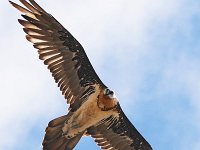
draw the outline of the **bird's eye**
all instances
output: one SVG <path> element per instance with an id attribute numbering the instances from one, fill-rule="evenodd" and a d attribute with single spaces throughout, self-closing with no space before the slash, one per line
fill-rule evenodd
<path id="1" fill-rule="evenodd" d="M 110 90 L 107 88 L 106 90 L 105 88 L 104 95 L 108 96 L 109 95 L 113 95 L 115 93 L 111 90 Z"/>

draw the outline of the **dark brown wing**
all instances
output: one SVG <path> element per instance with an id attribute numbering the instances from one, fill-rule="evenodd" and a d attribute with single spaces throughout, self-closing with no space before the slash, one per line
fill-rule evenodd
<path id="1" fill-rule="evenodd" d="M 27 33 L 26 38 L 31 42 L 32 42 L 34 47 L 38 50 L 40 60 L 44 60 L 44 64 L 47 65 L 55 80 L 67 101 L 70 105 L 71 111 L 75 111 L 91 94 L 95 92 L 95 83 L 101 86 L 105 86 L 104 85 L 99 78 L 95 72 L 89 60 L 88 59 L 84 50 L 80 43 L 52 16 L 43 9 L 33 0 L 29 0 L 30 4 L 25 0 L 19 0 L 26 8 L 22 7 L 21 6 L 10 1 L 12 5 L 24 14 L 23 17 L 27 20 L 20 20 L 19 18 L 19 23 L 24 26 L 24 32 Z"/>
<path id="2" fill-rule="evenodd" d="M 86 134 L 90 134 L 95 140 L 100 147 L 104 150 L 152 150 L 151 146 L 150 145 L 142 136 L 132 124 L 125 115 L 122 110 L 119 104 L 117 108 L 117 109 L 119 113 L 119 116 L 114 118 L 115 117 L 111 117 L 105 120 L 105 122 L 97 126 L 94 126 L 88 129 L 88 133 Z"/>

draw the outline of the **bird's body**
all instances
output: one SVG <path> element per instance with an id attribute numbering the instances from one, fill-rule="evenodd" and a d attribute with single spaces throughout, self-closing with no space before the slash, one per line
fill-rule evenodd
<path id="1" fill-rule="evenodd" d="M 19 5 L 10 1 L 11 4 L 17 9 L 23 13 L 22 17 L 26 20 L 18 19 L 19 23 L 24 27 L 23 29 L 26 34 L 27 40 L 31 42 L 36 49 L 38 49 L 39 58 L 44 61 L 44 64 L 47 65 L 63 95 L 70 105 L 68 114 L 55 119 L 49 122 L 48 126 L 45 131 L 45 136 L 42 144 L 44 150 L 70 150 L 74 148 L 83 135 L 87 135 L 93 137 L 98 145 L 105 150 L 152 150 L 150 145 L 136 129 L 124 114 L 113 91 L 108 88 L 100 79 L 93 68 L 81 44 L 51 15 L 47 12 L 33 0 L 25 1 L 27 0 L 19 0 L 25 7 Z"/>
<path id="2" fill-rule="evenodd" d="M 103 94 L 103 93 L 102 89 L 98 89 L 97 92 L 96 92 L 90 96 L 90 99 L 89 99 L 76 111 L 72 114 L 70 118 L 67 122 L 63 128 L 63 131 L 67 138 L 68 137 L 73 137 L 79 133 L 83 132 L 90 127 L 97 124 L 102 120 L 111 116 L 115 117 L 116 115 L 117 117 L 118 113 L 115 108 L 117 105 L 117 100 L 116 98 L 110 99 L 109 97 L 109 101 Z"/>

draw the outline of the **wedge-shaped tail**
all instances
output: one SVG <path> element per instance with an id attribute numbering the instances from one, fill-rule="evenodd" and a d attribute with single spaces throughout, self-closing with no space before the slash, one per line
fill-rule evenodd
<path id="1" fill-rule="evenodd" d="M 62 129 L 66 121 L 70 118 L 71 114 L 69 113 L 68 115 L 62 116 L 53 120 L 49 122 L 48 127 L 46 129 L 46 133 L 42 145 L 43 143 L 43 150 L 72 150 L 74 148 L 81 138 L 83 134 L 84 133 L 81 133 L 70 139 L 66 138 L 63 134 L 63 133 Z"/>

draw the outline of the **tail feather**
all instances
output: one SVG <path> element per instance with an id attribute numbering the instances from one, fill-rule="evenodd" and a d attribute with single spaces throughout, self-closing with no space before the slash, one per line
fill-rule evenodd
<path id="1" fill-rule="evenodd" d="M 64 122 L 70 118 L 71 114 L 70 112 L 69 114 L 68 114 L 64 116 L 62 116 L 52 120 L 52 121 L 49 122 L 48 127 L 55 127 L 59 125 L 63 125 Z"/>
<path id="2" fill-rule="evenodd" d="M 59 125 L 61 126 L 53 127 L 55 128 L 49 127 L 47 127 L 45 131 L 46 132 L 44 140 L 48 141 L 53 139 L 57 137 L 58 135 L 59 137 L 59 133 L 60 133 L 63 126 Z"/>
<path id="3" fill-rule="evenodd" d="M 63 133 L 62 129 L 66 121 L 70 118 L 71 114 L 69 113 L 68 115 L 62 116 L 53 120 L 49 122 L 48 126 L 45 131 L 46 133 L 42 144 L 43 146 L 43 150 L 72 150 L 76 145 L 79 141 L 84 133 L 85 132 L 80 133 L 74 137 L 69 139 L 64 136 L 63 137 Z"/>

